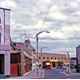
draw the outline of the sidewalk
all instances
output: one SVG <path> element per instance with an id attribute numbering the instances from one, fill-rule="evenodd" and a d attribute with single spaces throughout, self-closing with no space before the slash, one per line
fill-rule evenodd
<path id="1" fill-rule="evenodd" d="M 21 77 L 15 77 L 5 78 L 8 79 L 39 79 L 43 77 L 44 73 L 44 69 L 42 70 L 39 69 L 39 76 L 37 76 L 37 70 L 31 71 L 27 73 L 26 73 Z"/>

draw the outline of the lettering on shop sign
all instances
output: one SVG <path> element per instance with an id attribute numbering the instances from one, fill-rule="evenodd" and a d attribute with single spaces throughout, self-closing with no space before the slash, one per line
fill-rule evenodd
<path id="1" fill-rule="evenodd" d="M 28 55 L 29 54 L 24 51 L 25 56 L 32 59 L 32 56 Z"/>
<path id="2" fill-rule="evenodd" d="M 29 57 L 28 56 L 28 53 L 24 52 L 25 56 Z"/>

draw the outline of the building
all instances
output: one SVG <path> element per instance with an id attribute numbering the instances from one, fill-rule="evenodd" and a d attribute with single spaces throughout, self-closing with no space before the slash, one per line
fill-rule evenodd
<path id="1" fill-rule="evenodd" d="M 76 57 L 72 57 L 70 60 L 70 66 L 71 68 L 75 68 L 75 67 L 77 64 Z"/>
<path id="2" fill-rule="evenodd" d="M 69 53 L 65 54 L 61 54 L 49 53 L 39 53 L 38 55 L 39 57 L 39 64 L 41 64 L 41 54 L 42 54 L 42 61 L 43 65 L 45 65 L 45 61 L 48 60 L 52 61 L 51 62 L 51 68 L 59 68 L 60 67 L 61 68 L 69 66 L 70 68 L 70 57 Z"/>
<path id="3" fill-rule="evenodd" d="M 2 8 L 0 8 L 0 74 L 5 74 L 7 77 L 10 76 L 10 9 Z"/>
<path id="4" fill-rule="evenodd" d="M 77 48 L 76 46 L 76 58 L 78 61 L 79 64 L 80 62 L 80 44 Z"/>
<path id="5" fill-rule="evenodd" d="M 13 71 L 11 70 L 11 76 L 20 76 L 23 75 L 23 74 L 32 70 L 32 64 L 33 64 L 32 62 L 33 62 L 33 54 L 35 53 L 35 49 L 31 45 L 29 39 L 26 40 L 25 41 L 23 44 L 22 42 L 13 42 L 13 41 L 11 41 L 11 50 L 12 52 L 11 52 L 11 67 L 13 67 L 13 66 L 18 66 L 18 68 L 16 69 L 16 71 L 15 71 L 16 73 L 15 73 L 14 75 L 12 75 Z M 14 65 L 13 64 L 14 64 Z M 13 65 L 13 66 L 12 65 Z M 15 74 L 16 74 L 16 75 Z"/>

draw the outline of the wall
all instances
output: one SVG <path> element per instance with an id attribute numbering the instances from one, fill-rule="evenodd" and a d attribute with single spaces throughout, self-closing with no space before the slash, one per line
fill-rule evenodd
<path id="1" fill-rule="evenodd" d="M 4 54 L 4 73 L 6 76 L 10 76 L 10 9 L 0 8 L 0 16 L 1 20 L 0 29 L 1 37 L 0 50 L 0 54 Z"/>
<path id="2" fill-rule="evenodd" d="M 51 60 L 51 57 L 52 57 L 52 60 L 59 60 L 57 62 L 62 62 L 63 63 L 63 67 L 65 63 L 69 63 L 70 64 L 70 55 L 69 54 L 39 53 L 38 56 L 41 57 L 41 54 L 42 54 L 43 57 L 45 57 L 45 59 L 42 58 L 43 60 L 42 61 L 45 61 L 45 60 Z M 41 63 L 41 59 L 39 59 L 39 63 Z M 49 59 L 46 58 L 49 57 Z M 63 60 L 61 58 L 63 58 Z M 60 59 L 57 59 L 60 58 Z M 66 61 L 65 58 L 66 58 Z M 68 58 L 69 58 L 69 61 Z M 56 57 L 56 59 L 55 58 Z M 70 67 L 70 65 L 69 66 Z M 56 62 L 56 61 L 55 61 Z"/>
<path id="3" fill-rule="evenodd" d="M 12 53 L 10 57 L 11 59 L 10 60 L 12 61 L 9 63 L 21 63 L 21 57 L 20 53 L 13 53 L 13 55 Z"/>
<path id="4" fill-rule="evenodd" d="M 76 58 L 78 59 L 78 63 L 80 63 L 80 47 L 76 47 Z"/>

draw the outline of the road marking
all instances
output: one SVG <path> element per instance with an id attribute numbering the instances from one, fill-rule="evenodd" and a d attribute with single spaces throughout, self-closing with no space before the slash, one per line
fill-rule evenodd
<path id="1" fill-rule="evenodd" d="M 44 69 L 42 78 L 44 78 L 44 75 L 45 71 Z"/>

